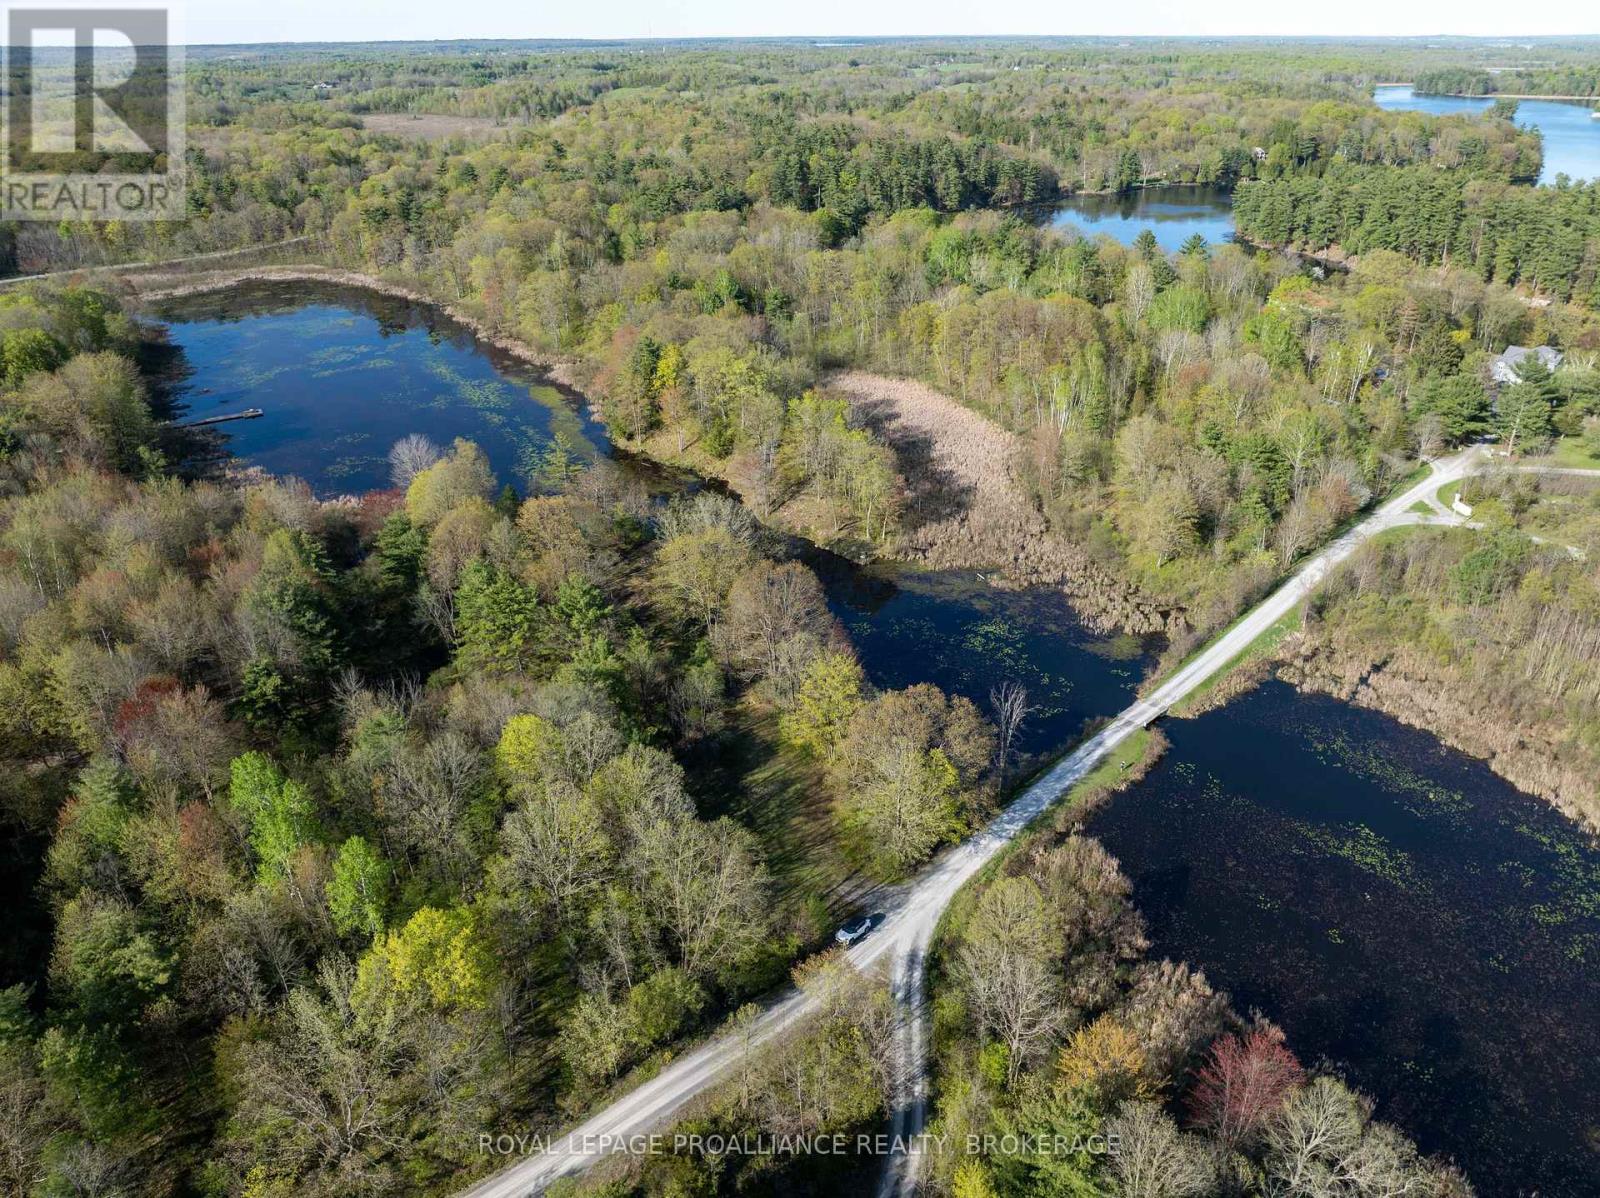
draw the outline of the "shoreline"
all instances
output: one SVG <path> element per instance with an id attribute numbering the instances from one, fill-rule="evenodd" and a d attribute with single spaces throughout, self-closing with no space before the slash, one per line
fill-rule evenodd
<path id="1" fill-rule="evenodd" d="M 1361 671 L 1359 681 L 1333 678 L 1340 672 L 1324 662 L 1319 679 L 1309 660 L 1337 650 L 1323 645 L 1321 655 L 1300 641 L 1297 656 L 1280 649 L 1207 707 L 1222 705 L 1273 674 L 1301 690 L 1331 694 L 1355 705 L 1374 708 L 1436 737 L 1440 742 L 1486 761 L 1490 769 L 1516 787 L 1547 802 L 1587 832 L 1600 831 L 1581 806 L 1561 797 L 1560 790 L 1532 768 L 1520 746 L 1473 744 L 1460 735 L 1453 718 L 1428 718 L 1443 713 L 1420 710 L 1418 704 L 1401 701 L 1405 687 L 1384 687 L 1377 676 L 1383 671 Z M 143 280 L 127 280 L 141 304 L 219 291 L 250 282 L 315 282 L 366 289 L 438 310 L 489 345 L 548 373 L 551 379 L 592 409 L 592 401 L 579 385 L 572 363 L 548 358 L 515 339 L 490 332 L 481 320 L 403 284 L 356 272 L 305 264 L 292 267 L 256 267 L 214 272 L 171 286 L 139 287 L 140 282 L 166 282 L 158 276 Z M 1122 609 L 1108 622 L 1108 611 L 1122 607 L 1092 593 L 1083 594 L 1059 580 L 1049 581 L 1036 575 L 1031 581 L 1063 592 L 1090 624 L 1123 625 L 1131 613 Z M 968 561 L 934 562 L 927 553 L 887 553 L 873 555 L 917 568 L 981 569 Z M 884 382 L 921 389 L 925 384 L 849 371 L 832 374 L 823 384 L 848 382 L 853 373 L 856 384 Z M 975 420 L 985 419 L 963 407 Z M 1153 613 L 1138 612 L 1146 622 Z M 1171 627 L 1158 629 L 1172 635 Z"/>
<path id="2" fill-rule="evenodd" d="M 244 267 L 192 276 L 151 274 L 141 278 L 123 277 L 120 281 L 129 288 L 141 306 L 223 290 L 253 282 L 316 282 L 361 289 L 433 308 L 466 329 L 484 343 L 546 372 L 553 382 L 573 392 L 593 410 L 592 399 L 583 392 L 572 361 L 541 354 L 519 340 L 493 331 L 478 317 L 415 288 L 374 275 L 313 264 L 305 265 Z M 181 277 L 188 280 L 168 286 L 143 287 L 145 283 L 162 284 Z"/>
<path id="3" fill-rule="evenodd" d="M 1014 469 L 1023 448 L 1016 435 L 923 381 L 856 369 L 834 370 L 819 379 L 819 387 L 840 396 L 889 447 L 908 486 L 907 513 L 898 532 L 879 556 L 935 568 L 994 572 L 991 585 L 1008 589 L 1044 587 L 1063 592 L 1091 629 L 1178 637 L 1190 630 L 1183 606 L 1150 596 L 1092 559 L 1082 547 L 1054 532 Z M 922 491 L 915 484 L 917 480 L 944 479 L 944 484 Z"/>
<path id="4" fill-rule="evenodd" d="M 994 207 L 996 211 L 1043 212 L 1054 211 L 1076 199 L 1123 200 L 1132 201 L 1142 194 L 1180 190 L 1188 191 L 1206 189 L 1224 192 L 1231 198 L 1234 186 L 1216 182 L 1181 182 L 1152 180 L 1126 189 L 1105 188 L 1091 189 L 1071 187 L 1059 187 L 1054 196 Z"/>
<path id="5" fill-rule="evenodd" d="M 553 382 L 595 413 L 595 403 L 583 388 L 573 362 L 541 354 L 514 338 L 493 332 L 478 318 L 406 284 L 355 271 L 310 265 L 242 267 L 189 276 L 151 274 L 137 279 L 123 278 L 142 306 L 187 296 L 211 293 L 254 282 L 315 282 L 362 289 L 433 308 L 472 333 L 481 342 L 545 372 Z M 970 556 L 957 560 L 937 560 L 938 554 L 907 552 L 902 544 L 899 551 L 875 551 L 873 558 L 925 568 L 995 570 L 1004 576 L 1008 589 L 1031 584 L 1049 587 L 1066 595 L 1090 626 L 1141 634 L 1155 632 L 1171 636 L 1183 631 L 1182 609 L 1168 609 L 1076 559 L 1070 565 L 1083 567 L 1081 578 L 1063 562 L 1047 563 L 1020 561 L 996 550 L 981 562 Z M 826 548 L 812 533 L 784 522 L 780 527 Z M 671 468 L 684 465 L 645 451 L 644 457 Z M 942 397 L 973 421 L 989 422 L 984 417 Z M 736 491 L 735 480 L 724 473 L 710 475 Z M 859 372 L 842 372 L 860 379 L 877 379 Z M 613 447 L 630 453 L 641 450 L 614 443 Z M 836 372 L 825 384 L 840 378 Z M 902 381 L 883 379 L 891 385 Z"/>
<path id="6" fill-rule="evenodd" d="M 1590 776 L 1589 763 L 1569 748 L 1575 732 L 1556 717 L 1530 718 L 1508 709 L 1489 710 L 1470 680 L 1446 670 L 1432 669 L 1420 655 L 1402 650 L 1378 659 L 1342 642 L 1337 625 L 1289 637 L 1245 690 L 1271 675 L 1305 693 L 1318 693 L 1379 712 L 1427 733 L 1445 745 L 1484 762 L 1493 773 L 1524 793 L 1546 803 L 1587 836 L 1600 837 L 1600 804 L 1586 785 Z"/>
<path id="7" fill-rule="evenodd" d="M 1471 95 L 1463 93 L 1420 93 L 1420 95 L 1443 98 L 1480 99 L 1492 101 L 1498 99 L 1583 103 L 1592 105 L 1600 103 L 1600 97 L 1571 95 L 1548 95 L 1521 93 L 1506 93 L 1496 92 L 1479 95 Z"/>
<path id="8" fill-rule="evenodd" d="M 1415 92 L 1415 83 L 1410 81 L 1373 82 L 1373 89 L 1410 87 L 1418 97 L 1448 98 L 1475 100 L 1487 100 L 1504 99 L 1563 102 L 1574 102 L 1600 106 L 1600 95 L 1547 94 L 1494 92 L 1477 94 L 1440 92 Z"/>

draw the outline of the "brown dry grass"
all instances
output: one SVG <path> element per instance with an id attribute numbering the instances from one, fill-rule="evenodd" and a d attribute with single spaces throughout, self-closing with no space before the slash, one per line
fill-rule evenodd
<path id="1" fill-rule="evenodd" d="M 921 382 L 847 370 L 828 377 L 826 389 L 847 399 L 853 410 L 894 449 L 908 488 L 908 502 L 894 554 L 936 568 L 995 569 L 1008 585 L 1060 585 L 1092 624 L 1138 632 L 1182 630 L 1182 614 L 1162 608 L 1104 570 L 1077 545 L 1052 532 L 1016 472 L 1021 446 L 1014 435 Z"/>
<path id="2" fill-rule="evenodd" d="M 1015 544 L 1047 535 L 1046 523 L 1029 501 L 1013 470 L 1019 444 L 1012 434 L 929 387 L 917 382 L 850 370 L 827 379 L 828 390 L 847 398 L 853 410 L 893 447 L 909 490 L 900 548 L 934 566 L 968 567 L 1008 565 L 994 557 L 997 530 Z"/>

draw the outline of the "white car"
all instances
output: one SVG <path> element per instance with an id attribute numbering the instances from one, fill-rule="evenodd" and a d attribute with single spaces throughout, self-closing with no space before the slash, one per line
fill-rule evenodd
<path id="1" fill-rule="evenodd" d="M 885 917 L 881 912 L 853 918 L 840 927 L 836 933 L 835 939 L 837 943 L 847 946 L 853 945 L 863 938 L 881 923 Z"/>

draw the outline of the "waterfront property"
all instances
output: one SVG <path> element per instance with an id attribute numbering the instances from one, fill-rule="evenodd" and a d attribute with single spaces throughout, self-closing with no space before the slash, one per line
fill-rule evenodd
<path id="1" fill-rule="evenodd" d="M 1561 175 L 1578 182 L 1600 178 L 1600 129 L 1584 103 L 1550 99 L 1518 99 L 1515 120 L 1517 124 L 1537 128 L 1543 140 L 1543 166 L 1538 179 L 1539 184 L 1554 184 Z M 1416 94 L 1410 85 L 1390 85 L 1376 88 L 1373 101 L 1380 109 L 1425 112 L 1433 115 L 1480 114 L 1487 112 L 1494 102 L 1494 97 L 1465 97 Z"/>

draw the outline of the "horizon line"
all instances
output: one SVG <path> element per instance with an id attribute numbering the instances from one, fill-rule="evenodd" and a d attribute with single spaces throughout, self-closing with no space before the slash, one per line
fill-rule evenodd
<path id="1" fill-rule="evenodd" d="M 827 43 L 820 48 L 847 48 L 858 44 L 927 41 L 977 41 L 998 42 L 1045 41 L 1140 42 L 1270 41 L 1343 43 L 1445 40 L 1462 42 L 1600 40 L 1600 28 L 1592 32 L 1521 34 L 1517 33 L 1455 33 L 1439 32 L 1404 34 L 1350 33 L 1139 33 L 1117 34 L 1022 33 L 790 34 L 739 34 L 621 35 L 582 37 L 510 37 L 495 35 L 472 36 L 341 39 L 315 38 L 183 43 L 190 49 L 283 46 L 448 45 L 494 43 L 517 45 L 573 46 L 635 44 L 669 44 L 691 42 L 774 42 Z"/>

